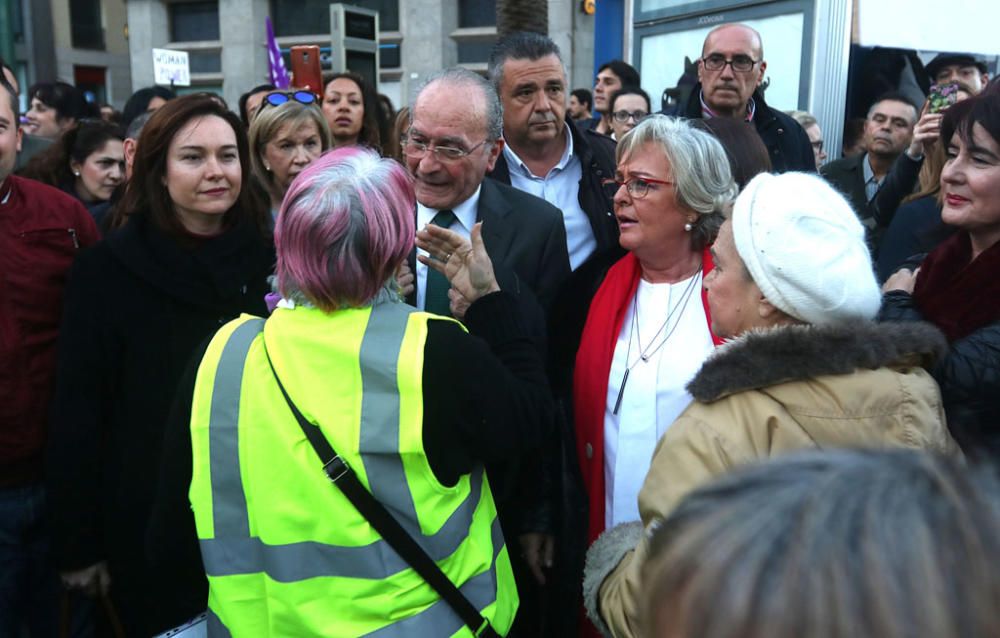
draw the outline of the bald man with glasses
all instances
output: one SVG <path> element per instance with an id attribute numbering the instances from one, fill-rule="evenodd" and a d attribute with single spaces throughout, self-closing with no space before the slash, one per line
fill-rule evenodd
<path id="1" fill-rule="evenodd" d="M 727 117 L 744 120 L 753 126 L 766 146 L 775 172 L 797 171 L 816 172 L 815 158 L 809 138 L 801 126 L 793 119 L 784 113 L 767 105 L 760 89 L 768 63 L 764 60 L 762 40 L 758 32 L 743 24 L 726 24 L 713 29 L 704 40 L 702 55 L 697 64 L 699 82 L 695 86 L 687 103 L 664 113 L 694 119 L 705 119 L 715 117 Z"/>

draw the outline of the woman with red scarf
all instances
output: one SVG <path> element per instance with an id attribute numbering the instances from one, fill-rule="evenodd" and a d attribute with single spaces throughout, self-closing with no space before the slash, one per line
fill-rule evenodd
<path id="1" fill-rule="evenodd" d="M 941 387 L 949 428 L 968 456 L 1000 459 L 1000 93 L 995 87 L 984 94 L 955 104 L 946 111 L 941 127 L 941 141 L 948 155 L 940 177 L 943 196 L 942 221 L 960 230 L 929 254 L 914 272 L 904 268 L 889 278 L 883 288 L 884 298 L 881 320 L 926 320 L 937 326 L 947 337 L 950 347 L 948 356 L 935 368 L 934 375 Z"/>
<path id="2" fill-rule="evenodd" d="M 647 118 L 618 143 L 616 176 L 609 186 L 615 189 L 614 212 L 620 226 L 620 244 L 628 253 L 610 268 L 591 302 L 576 357 L 573 376 L 573 412 L 578 457 L 589 503 L 588 542 L 592 542 L 606 527 L 639 518 L 636 498 L 657 440 L 692 399 L 684 387 L 719 341 L 711 332 L 708 308 L 702 288 L 703 278 L 713 267 L 708 249 L 737 190 L 724 149 L 715 138 L 683 121 L 660 116 Z"/>

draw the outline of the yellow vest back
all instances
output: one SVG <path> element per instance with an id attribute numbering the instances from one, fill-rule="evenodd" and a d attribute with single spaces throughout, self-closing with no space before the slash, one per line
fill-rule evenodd
<path id="1" fill-rule="evenodd" d="M 267 322 L 246 315 L 224 326 L 213 339 L 198 370 L 191 420 L 193 473 L 190 496 L 209 585 L 210 636 L 469 636 L 473 635 L 424 580 L 391 549 L 329 480 L 281 394 L 268 363 L 268 356 L 293 402 L 310 422 L 318 424 L 330 443 L 372 493 L 408 531 L 502 636 L 509 630 L 519 601 L 489 484 L 481 467 L 452 486 L 442 485 L 432 472 L 422 445 L 423 406 L 422 401 L 423 353 L 429 315 L 392 302 L 329 313 L 306 307 L 278 308 Z"/>

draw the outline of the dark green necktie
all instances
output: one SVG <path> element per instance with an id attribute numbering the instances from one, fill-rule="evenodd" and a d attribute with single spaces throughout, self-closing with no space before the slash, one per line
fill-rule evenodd
<path id="1" fill-rule="evenodd" d="M 451 317 L 450 303 L 447 292 L 450 288 L 450 284 L 445 276 L 432 268 L 428 267 L 426 284 L 424 309 L 428 312 Z M 457 219 L 453 211 L 445 209 L 438 212 L 430 223 L 448 229 Z"/>

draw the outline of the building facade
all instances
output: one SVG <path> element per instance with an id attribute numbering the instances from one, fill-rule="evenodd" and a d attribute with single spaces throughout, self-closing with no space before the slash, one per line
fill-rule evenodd
<path id="1" fill-rule="evenodd" d="M 120 108 L 132 91 L 126 5 L 125 0 L 6 0 L 0 4 L 0 53 L 15 70 L 22 88 L 22 102 L 26 97 L 28 88 L 35 82 L 61 80 L 83 88 L 94 103 L 110 103 Z"/>
<path id="2" fill-rule="evenodd" d="M 326 51 L 330 48 L 329 0 L 131 0 L 127 1 L 129 42 L 133 85 L 137 88 L 153 83 L 152 48 L 181 49 L 189 53 L 192 86 L 177 89 L 180 93 L 209 90 L 220 94 L 233 106 L 243 92 L 268 81 L 265 18 L 271 18 L 279 45 L 284 51 L 294 45 L 316 44 Z M 409 100 L 409 90 L 430 72 L 458 64 L 485 73 L 487 56 L 496 36 L 496 2 L 480 0 L 354 0 L 348 4 L 379 11 L 380 46 L 379 91 L 389 97 L 397 108 Z M 563 51 L 572 86 L 592 86 L 593 77 L 594 16 L 585 14 L 578 0 L 548 0 L 549 33 Z"/>

